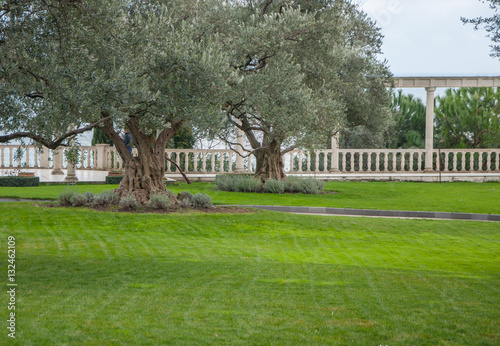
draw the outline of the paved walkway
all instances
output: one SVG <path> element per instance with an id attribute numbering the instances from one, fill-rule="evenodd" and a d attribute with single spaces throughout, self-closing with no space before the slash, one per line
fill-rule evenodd
<path id="1" fill-rule="evenodd" d="M 412 211 L 377 210 L 363 209 L 334 208 L 320 207 L 307 207 L 285 206 L 242 205 L 237 205 L 240 207 L 246 207 L 274 211 L 302 214 L 349 216 L 377 217 L 400 218 L 436 219 L 459 220 L 490 221 L 496 221 L 500 222 L 500 215 L 490 214 L 457 213 L 449 212 L 434 212 Z"/>

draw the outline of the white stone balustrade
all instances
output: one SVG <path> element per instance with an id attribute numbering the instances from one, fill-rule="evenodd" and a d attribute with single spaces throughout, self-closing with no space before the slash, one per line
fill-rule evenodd
<path id="1" fill-rule="evenodd" d="M 294 150 L 284 155 L 285 173 L 290 174 L 343 173 L 392 173 L 396 174 L 429 172 L 426 168 L 426 149 L 339 149 L 333 148 L 309 152 L 305 150 Z M 242 159 L 237 153 L 229 149 L 213 149 L 209 150 L 187 149 L 167 149 L 166 154 L 187 174 L 251 173 L 255 172 L 256 161 L 254 156 L 250 155 Z M 500 149 L 434 149 L 430 160 L 432 167 L 430 172 L 435 173 L 440 171 L 444 173 L 500 173 Z M 62 153 L 62 160 L 54 160 L 53 150 L 41 150 L 35 146 L 20 147 L 15 145 L 0 145 L 0 169 L 12 169 L 16 167 L 26 169 L 60 169 L 67 168 L 67 161 Z M 104 144 L 93 146 L 80 146 L 80 161 L 76 166 L 76 170 L 110 170 L 123 169 L 123 163 L 115 148 Z M 166 174 L 178 173 L 175 165 L 166 161 Z M 335 165 L 331 163 L 332 157 L 337 160 Z M 59 149 L 64 153 L 65 148 Z"/>

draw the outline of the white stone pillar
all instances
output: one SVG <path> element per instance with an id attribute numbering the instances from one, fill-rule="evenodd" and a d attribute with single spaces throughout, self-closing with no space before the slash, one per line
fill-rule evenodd
<path id="1" fill-rule="evenodd" d="M 63 158 L 62 157 L 63 153 L 62 150 L 58 149 L 54 149 L 53 152 L 53 169 L 51 173 L 53 175 L 64 175 L 64 173 L 62 169 Z"/>
<path id="2" fill-rule="evenodd" d="M 330 171 L 331 173 L 335 173 L 340 172 L 339 167 L 339 144 L 338 133 L 337 133 L 331 137 L 331 166 Z"/>
<path id="3" fill-rule="evenodd" d="M 40 168 L 47 169 L 50 167 L 49 162 L 49 151 L 51 150 L 43 146 L 40 155 Z"/>
<path id="4" fill-rule="evenodd" d="M 426 121 L 425 144 L 425 172 L 433 172 L 433 143 L 434 121 L 434 95 L 436 88 L 434 87 L 426 87 L 425 89 L 427 93 L 426 98 Z"/>
<path id="5" fill-rule="evenodd" d="M 109 144 L 96 144 L 95 147 L 96 147 L 94 160 L 95 164 L 95 169 L 100 170 L 106 170 L 107 168 L 107 154 L 106 156 L 107 148 L 111 147 L 110 146 Z"/>
<path id="6" fill-rule="evenodd" d="M 243 146 L 244 148 L 244 133 L 241 129 L 237 128 L 237 143 L 236 168 L 235 173 L 245 173 L 244 168 L 244 162 L 243 158 L 244 152 Z"/>

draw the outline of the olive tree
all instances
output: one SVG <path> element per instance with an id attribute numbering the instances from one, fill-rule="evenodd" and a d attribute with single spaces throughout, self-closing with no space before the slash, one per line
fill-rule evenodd
<path id="1" fill-rule="evenodd" d="M 76 134 L 98 127 L 111 139 L 123 160 L 125 173 L 118 191 L 121 195 L 133 194 L 142 199 L 166 190 L 163 184 L 165 145 L 183 125 L 196 124 L 197 129 L 211 130 L 221 124 L 221 108 L 225 79 L 232 73 L 227 71 L 229 65 L 221 51 L 217 36 L 211 33 L 218 11 L 223 7 L 219 2 L 196 1 L 57 0 L 11 1 L 1 2 L 0 15 L 0 125 L 5 135 L 0 136 L 0 143 L 19 138 L 30 138 L 52 149 L 65 144 Z M 130 129 L 138 154 L 135 158 L 129 153 L 123 141 L 121 131 L 125 128 Z"/>
<path id="2" fill-rule="evenodd" d="M 225 50 L 231 54 L 231 66 L 238 76 L 229 83 L 229 96 L 224 105 L 229 124 L 225 139 L 230 142 L 236 127 L 244 132 L 251 146 L 251 152 L 257 159 L 257 174 L 263 181 L 270 178 L 285 179 L 282 156 L 295 148 L 314 149 L 325 144 L 332 135 L 345 128 L 363 125 L 375 132 L 384 131 L 390 123 L 390 93 L 386 88 L 391 76 L 385 63 L 378 60 L 382 37 L 372 21 L 354 5 L 347 1 L 300 1 L 288 2 L 267 0 L 263 1 L 239 1 L 240 8 L 230 26 L 219 29 L 221 35 L 231 39 L 223 40 Z"/>

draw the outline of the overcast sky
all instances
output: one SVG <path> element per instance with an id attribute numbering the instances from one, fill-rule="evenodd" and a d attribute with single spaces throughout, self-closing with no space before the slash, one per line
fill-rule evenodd
<path id="1" fill-rule="evenodd" d="M 480 16 L 491 16 L 495 12 L 479 0 L 353 0 L 373 19 L 377 21 L 382 33 L 385 37 L 383 43 L 383 58 L 387 59 L 392 72 L 396 76 L 500 76 L 500 59 L 489 57 L 491 41 L 484 30 L 474 30 L 473 25 L 461 23 L 460 17 L 473 18 Z M 425 95 L 424 90 L 407 90 L 418 96 Z M 444 90 L 438 89 L 438 94 Z"/>

